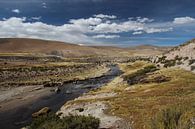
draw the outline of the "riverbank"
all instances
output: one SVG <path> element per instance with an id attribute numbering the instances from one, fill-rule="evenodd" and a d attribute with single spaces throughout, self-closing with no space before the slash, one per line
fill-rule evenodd
<path id="1" fill-rule="evenodd" d="M 53 111 L 57 111 L 65 102 L 76 98 L 92 89 L 97 88 L 103 85 L 104 85 L 110 81 L 116 76 L 120 74 L 120 72 L 117 66 L 110 66 L 110 70 L 107 73 L 99 74 L 99 76 L 95 76 L 95 78 L 87 79 L 70 83 L 65 84 L 61 87 L 60 88 L 61 92 L 57 94 L 55 92 L 51 92 L 52 87 L 40 88 L 30 87 L 18 90 L 18 92 L 23 91 L 22 93 L 11 98 L 9 98 L 11 95 L 8 98 L 10 99 L 4 101 L 0 103 L 1 106 L 0 111 L 0 121 L 1 129 L 17 129 L 26 125 L 31 121 L 31 114 L 44 107 L 50 107 Z M 72 91 L 68 94 L 67 91 Z M 13 91 L 9 91 L 14 94 Z"/>

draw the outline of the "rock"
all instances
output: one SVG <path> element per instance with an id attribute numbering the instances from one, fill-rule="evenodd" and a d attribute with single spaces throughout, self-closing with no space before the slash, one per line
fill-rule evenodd
<path id="1" fill-rule="evenodd" d="M 29 129 L 28 125 L 27 127 L 23 127 L 20 129 Z"/>
<path id="2" fill-rule="evenodd" d="M 47 114 L 52 110 L 48 107 L 45 107 L 43 108 L 37 112 L 33 113 L 32 116 L 34 118 Z"/>
<path id="3" fill-rule="evenodd" d="M 94 87 L 92 86 L 85 86 L 80 88 L 84 89 L 92 89 Z"/>
<path id="4" fill-rule="evenodd" d="M 54 92 L 59 93 L 61 91 L 59 87 L 55 88 Z"/>
<path id="5" fill-rule="evenodd" d="M 41 90 L 42 88 L 43 87 L 38 87 L 33 90 Z"/>
<path id="6" fill-rule="evenodd" d="M 73 93 L 69 90 L 65 90 L 67 91 L 64 93 L 68 94 L 72 94 Z"/>
<path id="7" fill-rule="evenodd" d="M 84 108 L 78 108 L 74 110 L 78 110 L 79 112 L 83 112 L 84 110 Z"/>
<path id="8" fill-rule="evenodd" d="M 194 124 L 195 126 L 195 117 L 190 120 L 193 126 Z"/>

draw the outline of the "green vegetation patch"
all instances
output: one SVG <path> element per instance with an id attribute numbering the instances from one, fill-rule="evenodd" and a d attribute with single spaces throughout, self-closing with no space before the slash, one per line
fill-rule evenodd
<path id="1" fill-rule="evenodd" d="M 132 85 L 135 84 L 140 83 L 143 78 L 145 78 L 147 73 L 153 72 L 157 70 L 158 70 L 156 66 L 152 65 L 148 65 L 150 66 L 147 66 L 142 69 L 138 70 L 135 72 L 131 74 L 125 76 L 124 78 L 128 83 L 128 84 Z"/>
<path id="2" fill-rule="evenodd" d="M 41 116 L 37 118 L 34 118 L 29 128 L 30 129 L 97 129 L 99 128 L 100 120 L 97 118 L 90 116 L 67 116 L 61 119 L 56 115 L 53 113 L 49 113 L 49 114 Z"/>

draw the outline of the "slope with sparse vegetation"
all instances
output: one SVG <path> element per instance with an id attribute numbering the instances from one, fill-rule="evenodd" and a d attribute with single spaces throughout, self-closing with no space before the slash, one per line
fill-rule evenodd
<path id="1" fill-rule="evenodd" d="M 195 128 L 195 110 L 194 106 L 195 102 L 195 76 L 193 73 L 183 70 L 175 68 L 165 68 L 157 69 L 150 63 L 145 62 L 141 61 L 143 62 L 127 63 L 120 64 L 120 68 L 124 71 L 124 74 L 116 78 L 112 81 L 103 87 L 99 89 L 94 90 L 79 99 L 72 101 L 64 105 L 71 105 L 73 106 L 85 103 L 92 103 L 101 102 L 106 103 L 110 107 L 103 112 L 111 116 L 116 116 L 120 118 L 128 123 L 129 128 L 138 129 L 190 129 Z M 128 79 L 132 79 L 131 77 L 135 78 L 135 76 L 145 75 L 142 78 L 133 83 L 128 84 Z M 95 99 L 91 96 L 96 96 Z M 63 107 L 60 111 L 63 112 Z M 98 105 L 96 108 L 99 109 Z M 140 80 L 145 80 L 144 82 Z M 102 120 L 101 115 L 100 118 Z M 124 127 L 128 128 L 127 126 Z"/>
<path id="2" fill-rule="evenodd" d="M 195 39 L 193 39 L 185 43 L 180 45 L 180 46 L 175 47 L 169 51 L 165 53 L 161 56 L 160 56 L 155 59 L 154 58 L 154 62 L 165 67 L 179 67 L 190 71 L 194 71 L 195 69 L 194 70 L 195 64 Z"/>

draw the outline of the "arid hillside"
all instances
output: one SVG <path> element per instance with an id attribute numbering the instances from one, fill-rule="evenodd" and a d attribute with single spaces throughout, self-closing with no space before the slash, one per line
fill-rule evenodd
<path id="1" fill-rule="evenodd" d="M 49 41 L 32 39 L 1 39 L 0 42 L 0 52 L 3 53 L 39 53 L 56 55 L 63 56 L 73 56 L 77 55 L 78 56 L 87 55 L 91 55 L 98 54 L 98 51 L 92 49 L 91 47 L 90 49 L 87 47 L 76 45 L 71 44 L 67 43 L 53 41 Z"/>
<path id="2" fill-rule="evenodd" d="M 147 45 L 141 45 L 128 48 L 129 49 L 133 52 L 131 53 L 134 53 L 134 55 L 139 56 L 144 56 L 151 55 L 151 56 L 155 55 L 159 55 L 163 53 L 167 52 L 173 48 L 169 46 L 159 46 L 149 45 L 145 44 Z"/>
<path id="3" fill-rule="evenodd" d="M 183 44 L 181 44 L 181 45 L 174 48 L 164 55 L 167 56 L 167 59 L 173 59 L 177 56 L 185 58 L 186 57 L 188 57 L 190 59 L 195 59 L 195 39 L 193 39 Z"/>
<path id="4" fill-rule="evenodd" d="M 165 53 L 160 57 L 157 58 L 156 62 L 162 65 L 162 64 L 166 67 L 170 67 L 174 66 L 186 69 L 187 70 L 189 70 L 194 71 L 195 69 L 195 39 L 193 39 L 185 43 L 180 45 L 180 46 L 175 47 L 169 51 Z"/>
<path id="5" fill-rule="evenodd" d="M 106 47 L 100 46 L 82 46 L 74 44 L 60 42 L 54 41 L 50 41 L 33 39 L 15 38 L 3 38 L 1 39 L 0 40 L 0 53 L 34 53 L 38 54 L 39 53 L 66 57 L 83 56 L 92 56 L 96 55 L 113 56 L 117 57 L 120 56 L 137 56 L 141 55 L 148 56 L 152 55 L 161 54 L 166 51 L 170 49 L 168 48 L 164 48 L 152 46 L 153 47 L 141 47 L 123 48 L 107 46 Z"/>
<path id="6" fill-rule="evenodd" d="M 127 55 L 131 53 L 127 51 L 124 53 L 123 49 L 119 48 L 111 48 L 103 49 L 92 47 L 76 45 L 77 44 L 72 44 L 54 41 L 49 41 L 33 39 L 23 39 L 19 38 L 17 39 L 0 39 L 0 53 L 36 53 L 49 54 L 54 55 L 67 57 L 80 56 L 84 56 L 103 55 L 110 55 L 114 56 L 117 54 L 123 54 Z"/>

